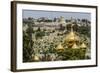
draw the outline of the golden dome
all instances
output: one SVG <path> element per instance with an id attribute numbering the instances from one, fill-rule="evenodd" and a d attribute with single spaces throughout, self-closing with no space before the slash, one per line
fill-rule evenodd
<path id="1" fill-rule="evenodd" d="M 84 44 L 86 43 L 82 43 L 80 47 L 81 48 L 86 48 L 88 47 Z"/>
<path id="2" fill-rule="evenodd" d="M 68 41 L 78 41 L 79 39 L 79 37 L 72 31 L 66 36 L 65 40 Z"/>
<path id="3" fill-rule="evenodd" d="M 57 50 L 64 50 L 63 46 L 60 44 L 59 44 L 56 49 Z"/>
<path id="4" fill-rule="evenodd" d="M 39 61 L 39 57 L 35 55 L 34 58 L 35 61 Z"/>
<path id="5" fill-rule="evenodd" d="M 79 48 L 76 44 L 75 42 L 72 47 L 74 49 Z"/>
<path id="6" fill-rule="evenodd" d="M 66 48 L 68 48 L 67 44 L 65 47 Z"/>
<path id="7" fill-rule="evenodd" d="M 69 47 L 67 48 L 80 48 L 75 44 L 78 44 L 80 40 L 80 37 L 74 32 L 72 26 L 73 28 L 74 24 L 71 25 L 71 30 L 66 36 L 64 39 L 65 44 Z"/>

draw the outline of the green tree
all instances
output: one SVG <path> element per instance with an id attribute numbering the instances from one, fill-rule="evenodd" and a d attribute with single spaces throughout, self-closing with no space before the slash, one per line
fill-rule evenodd
<path id="1" fill-rule="evenodd" d="M 33 44 L 32 37 L 33 30 L 32 25 L 33 22 L 29 21 L 31 22 L 28 22 L 27 26 L 28 24 L 28 27 L 26 31 L 23 31 L 23 62 L 31 61 L 32 57 L 31 59 L 33 53 L 33 49 L 32 48 Z M 30 18 L 29 20 L 31 20 Z"/>

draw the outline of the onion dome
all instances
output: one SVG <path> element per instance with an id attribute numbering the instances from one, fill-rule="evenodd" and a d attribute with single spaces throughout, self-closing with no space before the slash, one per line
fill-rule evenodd
<path id="1" fill-rule="evenodd" d="M 66 48 L 68 48 L 67 44 L 65 47 Z"/>
<path id="2" fill-rule="evenodd" d="M 80 41 L 80 37 L 73 31 L 73 28 L 74 24 L 71 24 L 71 30 L 66 36 L 64 39 L 65 43 L 68 47 L 69 48 L 73 48 L 71 47 L 75 48 L 79 48 L 78 47 L 76 44 Z"/>
<path id="3" fill-rule="evenodd" d="M 64 50 L 63 46 L 60 44 L 59 44 L 56 49 L 57 50 Z"/>
<path id="4" fill-rule="evenodd" d="M 72 23 L 71 27 L 71 31 L 68 35 L 67 33 L 65 40 L 68 41 L 79 41 L 79 36 L 77 36 L 73 30 L 74 23 L 73 25 Z"/>
<path id="5" fill-rule="evenodd" d="M 79 48 L 76 44 L 75 42 L 72 47 L 74 49 Z"/>
<path id="6" fill-rule="evenodd" d="M 35 54 L 34 59 L 35 61 L 39 61 L 39 57 L 36 55 Z"/>
<path id="7" fill-rule="evenodd" d="M 81 48 L 86 48 L 88 47 L 84 44 L 86 43 L 82 43 L 80 47 Z"/>
<path id="8" fill-rule="evenodd" d="M 68 41 L 79 41 L 79 37 L 72 31 L 66 36 L 65 40 Z"/>

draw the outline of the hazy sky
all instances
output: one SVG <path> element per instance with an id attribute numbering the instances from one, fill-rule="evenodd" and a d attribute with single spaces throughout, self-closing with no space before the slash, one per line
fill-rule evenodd
<path id="1" fill-rule="evenodd" d="M 59 18 L 57 17 L 64 16 L 62 17 L 70 19 L 72 17 L 73 18 L 77 18 L 81 19 L 85 18 L 89 20 L 91 20 L 91 14 L 90 13 L 76 12 L 68 12 L 54 11 L 46 11 L 32 10 L 23 10 L 23 18 L 25 18 L 32 17 L 38 19 L 36 18 L 45 17 L 52 19 L 56 17 Z"/>

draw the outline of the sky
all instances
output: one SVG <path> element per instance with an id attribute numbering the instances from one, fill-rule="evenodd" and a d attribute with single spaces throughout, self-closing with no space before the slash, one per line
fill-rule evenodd
<path id="1" fill-rule="evenodd" d="M 80 18 L 78 19 L 85 19 L 83 18 L 90 20 L 91 20 L 91 14 L 90 13 L 76 12 L 68 12 L 54 11 L 49 11 L 35 10 L 23 10 L 23 16 L 21 17 L 25 18 L 32 17 L 37 19 L 38 18 L 42 17 L 46 17 L 50 19 L 52 19 L 56 17 L 56 18 L 60 18 L 58 17 L 62 16 L 67 19 L 70 19 L 71 17 L 76 19 Z"/>

